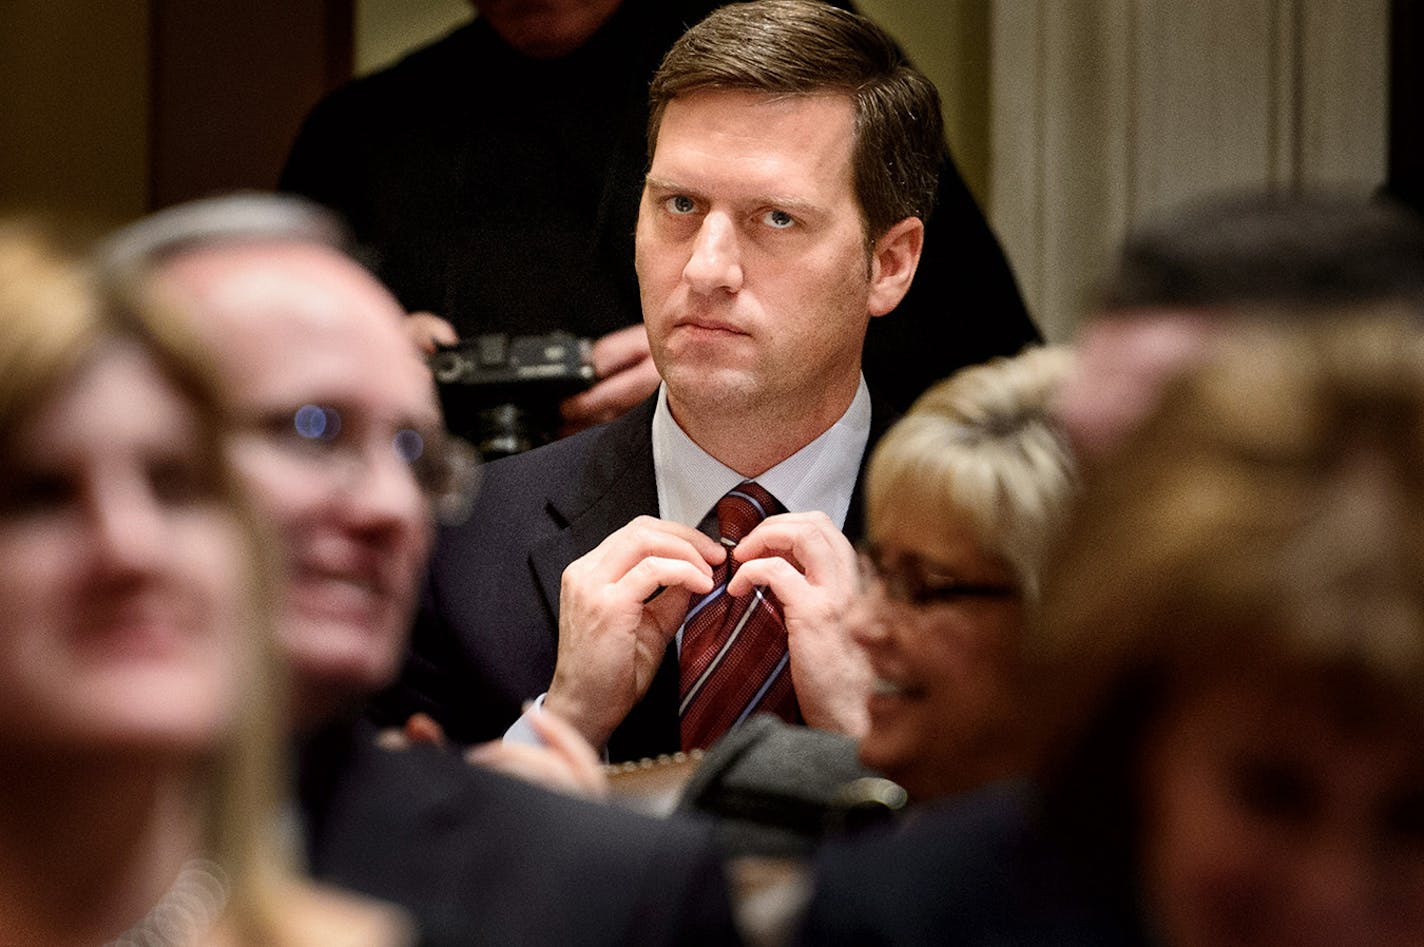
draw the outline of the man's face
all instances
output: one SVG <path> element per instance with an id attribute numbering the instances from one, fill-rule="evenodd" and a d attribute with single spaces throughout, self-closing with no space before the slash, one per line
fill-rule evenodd
<path id="1" fill-rule="evenodd" d="M 440 439 L 440 419 L 429 374 L 401 327 L 402 312 L 387 292 L 359 267 L 335 251 L 315 245 L 276 241 L 218 246 L 184 253 L 162 267 L 159 279 L 194 309 L 197 325 L 219 360 L 246 425 L 234 459 L 284 540 L 289 572 L 281 625 L 282 639 L 296 677 L 295 703 L 300 713 L 322 712 L 386 685 L 395 674 L 431 539 L 431 510 L 410 463 L 422 449 L 435 449 Z"/>
<path id="2" fill-rule="evenodd" d="M 747 416 L 766 423 L 783 416 L 824 429 L 843 413 L 858 385 L 861 349 L 869 315 L 888 311 L 900 300 L 875 290 L 880 266 L 869 249 L 852 178 L 853 104 L 843 95 L 774 97 L 738 91 L 701 91 L 671 101 L 664 114 L 642 200 L 636 236 L 636 260 L 644 317 L 653 357 L 668 387 L 670 408 L 684 427 L 693 416 Z"/>

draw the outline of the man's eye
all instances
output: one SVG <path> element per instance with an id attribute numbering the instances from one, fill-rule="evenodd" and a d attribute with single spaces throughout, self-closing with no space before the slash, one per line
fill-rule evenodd
<path id="1" fill-rule="evenodd" d="M 302 438 L 314 441 L 332 441 L 339 435 L 341 428 L 341 416 L 334 408 L 308 404 L 300 407 L 293 413 L 291 421 L 293 430 Z"/>
<path id="2" fill-rule="evenodd" d="M 289 449 L 318 450 L 330 447 L 338 440 L 342 426 L 342 420 L 339 412 L 330 407 L 307 404 L 292 410 L 273 410 L 258 416 L 253 423 L 253 429 L 271 444 Z"/>
<path id="3" fill-rule="evenodd" d="M 675 215 L 686 215 L 694 212 L 696 206 L 693 200 L 685 195 L 675 195 L 666 199 L 665 205 L 669 212 Z"/>
<path id="4" fill-rule="evenodd" d="M 767 225 L 775 229 L 787 229 L 791 227 L 795 224 L 795 218 L 786 212 L 781 210 L 774 209 L 767 212 L 763 218 Z"/>

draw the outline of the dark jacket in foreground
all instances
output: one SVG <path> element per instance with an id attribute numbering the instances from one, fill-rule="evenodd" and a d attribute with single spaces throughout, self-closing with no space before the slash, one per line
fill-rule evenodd
<path id="1" fill-rule="evenodd" d="M 966 947 L 1004 947 L 1010 945 L 1069 947 L 1150 947 L 1139 925 L 1130 882 L 1086 868 L 1094 861 L 1056 840 L 1042 821 L 1038 797 L 1023 781 L 1007 781 L 912 812 L 897 829 L 827 845 L 820 853 L 815 872 L 816 889 L 798 943 L 805 945 L 855 945 L 859 947 L 910 947 L 951 944 Z"/>
<path id="2" fill-rule="evenodd" d="M 359 725 L 326 732 L 305 747 L 300 760 L 301 800 L 311 872 L 319 879 L 401 905 L 417 919 L 422 943 L 433 947 L 583 945 L 716 945 L 736 943 L 719 851 L 713 847 L 708 826 L 685 818 L 658 820 L 613 807 L 563 796 L 469 765 L 456 756 L 428 745 L 393 751 L 375 746 L 371 726 Z"/>

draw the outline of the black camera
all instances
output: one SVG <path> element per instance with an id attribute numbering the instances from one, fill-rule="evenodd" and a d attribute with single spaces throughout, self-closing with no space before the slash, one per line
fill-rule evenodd
<path id="1" fill-rule="evenodd" d="M 452 432 L 472 442 L 485 460 L 512 455 L 556 439 L 561 425 L 559 402 L 591 386 L 596 379 L 591 360 L 591 342 L 561 330 L 542 335 L 511 336 L 503 333 L 484 334 L 452 346 L 440 348 L 428 359 L 437 384 L 447 424 Z"/>

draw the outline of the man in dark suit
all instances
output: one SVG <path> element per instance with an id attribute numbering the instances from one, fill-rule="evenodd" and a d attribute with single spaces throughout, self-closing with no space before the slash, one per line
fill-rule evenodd
<path id="1" fill-rule="evenodd" d="M 876 26 L 854 13 L 803 0 L 725 6 L 676 42 L 651 85 L 650 161 L 636 231 L 636 263 L 648 340 L 663 383 L 656 397 L 607 426 L 489 466 L 472 518 L 440 538 L 406 676 L 389 705 L 396 720 L 416 710 L 432 714 L 457 741 L 494 739 L 512 723 L 523 702 L 544 694 L 538 712 L 556 713 L 616 759 L 669 752 L 687 744 L 678 716 L 687 703 L 680 628 L 691 603 L 720 594 L 714 576 L 728 561 L 727 545 L 700 531 L 723 496 L 753 478 L 783 509 L 740 538 L 727 595 L 738 598 L 764 586 L 783 612 L 785 663 L 800 718 L 810 725 L 856 734 L 862 726 L 869 673 L 840 621 L 855 589 L 855 558 L 841 528 L 856 533 L 855 488 L 866 445 L 885 418 L 873 409 L 861 371 L 862 346 L 870 319 L 891 313 L 910 287 L 923 248 L 923 216 L 933 202 L 941 139 L 937 93 Z"/>
<path id="2" fill-rule="evenodd" d="M 429 370 L 404 331 L 402 310 L 386 290 L 343 251 L 343 230 L 330 214 L 296 198 L 242 195 L 171 207 L 114 236 L 104 257 L 111 271 L 152 276 L 159 289 L 187 310 L 231 392 L 243 432 L 233 445 L 235 463 L 284 545 L 288 567 L 278 612 L 279 637 L 292 672 L 290 729 L 298 748 L 299 805 L 309 867 L 317 877 L 408 907 L 426 944 L 526 944 L 725 943 L 735 939 L 718 854 L 703 827 L 564 798 L 474 767 L 434 746 L 387 750 L 360 716 L 365 698 L 390 682 L 398 667 L 430 544 L 433 513 L 468 488 L 444 439 Z"/>
<path id="3" fill-rule="evenodd" d="M 393 65 L 341 87 L 313 108 L 293 146 L 279 186 L 321 202 L 346 216 L 361 242 L 375 251 L 377 273 L 413 315 L 407 325 L 429 344 L 491 332 L 544 333 L 560 329 L 593 339 L 599 384 L 564 405 L 564 421 L 583 426 L 625 412 L 653 391 L 658 381 L 641 327 L 638 287 L 633 264 L 634 229 L 647 158 L 648 82 L 668 48 L 684 30 L 723 4 L 721 0 L 477 0 L 478 18 Z M 927 216 L 926 263 L 896 318 L 873 323 L 866 342 L 865 371 L 878 398 L 901 410 L 928 385 L 960 366 L 1016 351 L 1037 337 L 1003 252 L 950 157 L 942 147 L 937 198 Z"/>

